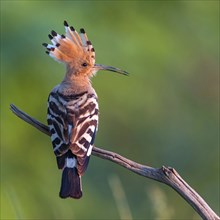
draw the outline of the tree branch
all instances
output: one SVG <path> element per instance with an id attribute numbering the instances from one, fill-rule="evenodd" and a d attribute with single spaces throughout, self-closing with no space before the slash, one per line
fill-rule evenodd
<path id="1" fill-rule="evenodd" d="M 120 155 L 116 153 L 105 150 L 99 148 L 94 146 L 92 153 L 95 156 L 105 159 L 109 160 L 135 173 L 140 175 L 160 182 L 166 184 L 172 188 L 180 195 L 185 199 L 187 203 L 189 203 L 202 218 L 208 220 L 220 220 L 219 216 L 212 210 L 204 200 L 200 197 L 198 193 L 189 186 L 173 168 L 164 166 L 160 168 L 155 168 L 139 164 Z M 13 113 L 23 120 L 36 128 L 40 131 L 50 136 L 50 133 L 48 127 L 25 113 L 12 104 L 10 106 Z"/>

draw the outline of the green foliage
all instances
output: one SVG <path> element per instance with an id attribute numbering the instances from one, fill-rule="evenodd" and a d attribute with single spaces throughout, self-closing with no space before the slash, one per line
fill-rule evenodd
<path id="1" fill-rule="evenodd" d="M 64 18 L 77 29 L 84 27 L 96 50 L 97 63 L 112 65 L 126 70 L 131 73 L 129 78 L 112 73 L 100 72 L 93 80 L 93 84 L 99 96 L 100 110 L 100 122 L 96 145 L 119 153 L 138 162 L 156 167 L 167 165 L 175 167 L 182 176 L 208 203 L 215 211 L 219 213 L 219 154 L 218 137 L 219 123 L 218 119 L 219 35 L 219 1 L 1 1 L 1 219 L 116 219 L 120 217 L 109 183 L 109 177 L 114 174 L 119 177 L 134 219 L 160 218 L 162 213 L 169 218 L 193 219 L 198 217 L 190 206 L 172 190 L 163 185 L 136 175 L 109 162 L 92 157 L 89 168 L 83 179 L 84 197 L 80 200 L 63 200 L 58 197 L 61 174 L 57 167 L 49 138 L 18 119 L 9 111 L 9 104 L 13 103 L 32 116 L 46 123 L 47 96 L 52 88 L 61 81 L 64 74 L 64 67 L 47 56 L 41 43 L 49 41 L 47 34 L 53 29 L 60 33 L 65 32 L 62 23 Z"/>

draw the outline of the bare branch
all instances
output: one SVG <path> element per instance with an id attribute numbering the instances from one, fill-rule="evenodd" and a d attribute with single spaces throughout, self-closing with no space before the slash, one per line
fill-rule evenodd
<path id="1" fill-rule="evenodd" d="M 173 168 L 169 167 L 155 168 L 139 164 L 120 155 L 116 153 L 112 152 L 96 147 L 94 147 L 92 153 L 95 156 L 112 161 L 113 162 L 120 165 L 133 172 L 140 175 L 160 182 L 166 184 L 172 188 L 187 201 L 203 219 L 210 220 L 220 220 L 219 216 L 210 208 L 206 202 L 202 199 L 198 193 L 189 186 Z M 50 135 L 48 127 L 25 113 L 12 104 L 10 106 L 13 113 L 23 120 L 36 128 L 45 134 Z"/>

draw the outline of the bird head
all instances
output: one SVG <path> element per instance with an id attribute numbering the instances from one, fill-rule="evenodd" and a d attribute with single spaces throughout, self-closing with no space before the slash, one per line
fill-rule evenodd
<path id="1" fill-rule="evenodd" d="M 100 70 L 106 70 L 119 73 L 125 75 L 129 74 L 125 71 L 111 66 L 107 66 L 95 63 L 95 51 L 92 45 L 91 41 L 89 41 L 85 31 L 82 27 L 78 34 L 73 26 L 69 26 L 67 22 L 64 20 L 65 34 L 60 35 L 53 31 L 48 35 L 50 40 L 51 40 L 52 44 L 43 43 L 47 50 L 46 53 L 56 60 L 60 62 L 65 63 L 67 67 L 67 73 L 76 76 L 82 76 L 91 77 Z"/>

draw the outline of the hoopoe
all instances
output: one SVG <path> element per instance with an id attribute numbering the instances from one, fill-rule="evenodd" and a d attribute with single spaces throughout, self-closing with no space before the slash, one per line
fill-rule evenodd
<path id="1" fill-rule="evenodd" d="M 90 79 L 98 70 L 107 70 L 126 75 L 128 74 L 127 72 L 111 66 L 100 65 L 95 63 L 95 51 L 91 43 L 88 39 L 84 29 L 80 29 L 80 33 L 77 33 L 76 30 L 65 21 L 64 20 L 65 34 L 60 35 L 53 31 L 48 36 L 52 43 L 52 44 L 42 43 L 47 48 L 46 53 L 54 59 L 63 63 L 66 65 L 66 73 L 62 82 L 54 88 L 49 95 L 48 102 L 48 108 L 47 119 L 52 141 L 53 148 L 57 161 L 58 168 L 62 170 L 62 178 L 60 192 L 59 194 L 61 198 L 65 198 L 70 197 L 78 199 L 82 197 L 82 193 L 81 176 L 83 175 L 87 168 L 92 150 L 96 133 L 98 128 L 98 117 L 99 111 L 97 95 L 91 84 Z"/>

